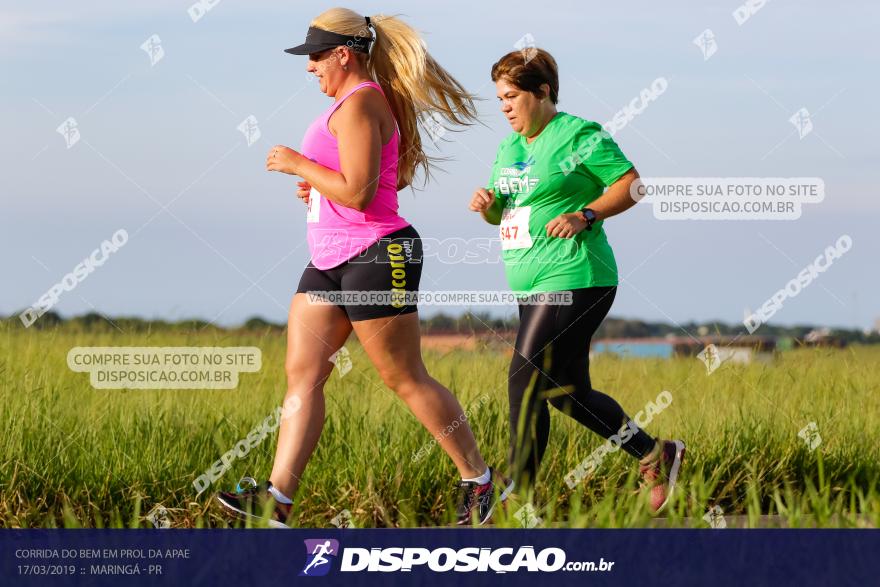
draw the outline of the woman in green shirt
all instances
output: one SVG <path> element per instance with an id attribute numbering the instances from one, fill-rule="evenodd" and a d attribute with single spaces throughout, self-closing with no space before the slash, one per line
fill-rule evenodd
<path id="1" fill-rule="evenodd" d="M 548 403 L 605 438 L 611 438 L 630 455 L 638 458 L 652 508 L 658 512 L 669 500 L 685 450 L 683 441 L 654 439 L 637 425 L 613 398 L 592 388 L 589 373 L 589 341 L 611 308 L 618 282 L 616 261 L 603 229 L 604 220 L 635 205 L 628 192 L 638 173 L 599 124 L 556 110 L 559 88 L 557 62 L 543 49 L 509 52 L 491 68 L 502 110 L 514 131 L 500 144 L 488 187 L 476 190 L 469 207 L 491 224 L 499 226 L 506 275 L 512 290 L 523 295 L 519 308 L 520 324 L 508 381 L 510 408 L 510 463 L 515 482 L 521 489 L 531 487 L 548 443 L 550 418 Z M 570 296 L 562 305 L 559 298 Z"/>

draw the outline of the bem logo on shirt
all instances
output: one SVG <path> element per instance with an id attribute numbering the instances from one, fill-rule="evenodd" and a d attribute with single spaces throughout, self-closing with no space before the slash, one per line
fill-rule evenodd
<path id="1" fill-rule="evenodd" d="M 524 161 L 517 161 L 506 167 L 502 167 L 499 171 L 499 178 L 494 183 L 496 193 L 504 195 L 518 194 L 531 192 L 539 183 L 540 178 L 532 177 L 529 174 L 532 168 L 536 163 L 535 157 L 531 155 Z"/>
<path id="2" fill-rule="evenodd" d="M 495 184 L 495 188 L 496 192 L 505 195 L 525 193 L 531 192 L 539 183 L 539 178 L 530 177 L 526 175 L 521 177 L 499 177 Z"/>

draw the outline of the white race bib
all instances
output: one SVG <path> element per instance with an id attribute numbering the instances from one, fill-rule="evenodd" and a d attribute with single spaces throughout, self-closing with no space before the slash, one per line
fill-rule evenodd
<path id="1" fill-rule="evenodd" d="M 529 231 L 529 222 L 531 206 L 523 206 L 514 208 L 505 208 L 503 211 L 500 226 L 500 235 L 502 250 L 530 248 L 533 243 Z"/>
<path id="2" fill-rule="evenodd" d="M 312 188 L 309 197 L 307 212 L 307 223 L 315 223 L 319 222 L 321 203 L 321 194 L 314 188 Z"/>

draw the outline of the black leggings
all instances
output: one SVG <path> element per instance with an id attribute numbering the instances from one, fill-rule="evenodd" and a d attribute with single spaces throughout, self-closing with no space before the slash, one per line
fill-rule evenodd
<path id="1" fill-rule="evenodd" d="M 617 433 L 630 420 L 616 400 L 592 388 L 589 373 L 589 350 L 591 338 L 609 311 L 616 293 L 616 286 L 572 289 L 572 305 L 519 304 L 520 324 L 513 357 L 510 367 L 508 384 L 511 428 L 509 459 L 512 473 L 519 488 L 533 485 L 548 442 L 550 423 L 548 403 L 606 439 Z M 643 457 L 654 447 L 655 439 L 633 423 L 629 424 L 638 431 L 620 447 L 632 456 Z"/>

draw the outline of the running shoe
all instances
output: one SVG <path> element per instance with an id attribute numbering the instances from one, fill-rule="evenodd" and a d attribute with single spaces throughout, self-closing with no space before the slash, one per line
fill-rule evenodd
<path id="1" fill-rule="evenodd" d="M 235 492 L 220 492 L 215 496 L 217 500 L 226 510 L 239 519 L 249 519 L 255 521 L 264 519 L 262 514 L 271 499 L 274 503 L 274 508 L 266 523 L 273 528 L 289 528 L 286 524 L 291 507 L 291 505 L 277 503 L 268 491 L 272 484 L 268 480 L 259 485 L 251 477 L 243 480 L 250 480 L 252 487 L 242 488 L 242 481 L 238 485 Z"/>
<path id="2" fill-rule="evenodd" d="M 475 516 L 480 526 L 488 522 L 495 508 L 499 503 L 503 505 L 513 490 L 514 484 L 512 480 L 506 478 L 490 467 L 490 481 L 481 485 L 472 481 L 459 481 L 457 487 L 458 491 L 456 513 L 457 525 L 471 525 Z"/>
<path id="3" fill-rule="evenodd" d="M 642 490 L 649 492 L 649 506 L 654 513 L 658 513 L 664 509 L 672 496 L 686 448 L 684 442 L 680 440 L 658 440 L 662 445 L 659 455 L 649 462 L 640 462 L 640 472 L 642 480 Z"/>

